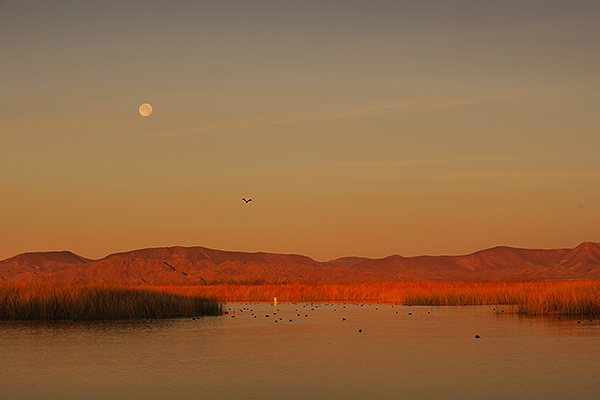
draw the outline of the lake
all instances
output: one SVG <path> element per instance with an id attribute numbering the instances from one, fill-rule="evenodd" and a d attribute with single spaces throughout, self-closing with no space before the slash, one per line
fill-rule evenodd
<path id="1" fill-rule="evenodd" d="M 8 399 L 353 399 L 597 399 L 600 392 L 600 321 L 577 318 L 541 317 L 537 318 L 498 314 L 490 306 L 436 307 L 395 306 L 376 304 L 287 303 L 283 304 L 229 303 L 230 315 L 193 319 L 149 320 L 105 322 L 0 322 L 0 398 Z"/>

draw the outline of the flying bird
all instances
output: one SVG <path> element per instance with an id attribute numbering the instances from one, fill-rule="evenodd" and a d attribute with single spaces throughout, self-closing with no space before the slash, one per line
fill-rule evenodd
<path id="1" fill-rule="evenodd" d="M 248 199 L 242 198 L 242 199 L 245 203 L 249 203 L 248 202 L 252 201 L 252 199 Z"/>

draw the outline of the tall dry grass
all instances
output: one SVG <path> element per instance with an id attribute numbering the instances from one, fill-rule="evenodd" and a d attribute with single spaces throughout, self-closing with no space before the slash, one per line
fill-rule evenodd
<path id="1" fill-rule="evenodd" d="M 190 286 L 167 286 L 141 287 L 121 285 L 87 284 L 51 285 L 47 284 L 15 285 L 0 286 L 0 319 L 97 319 L 160 318 L 211 315 L 220 315 L 223 311 L 222 302 L 271 302 L 276 296 L 279 302 L 315 302 L 322 301 L 345 302 L 373 302 L 410 305 L 507 305 L 503 310 L 526 315 L 560 314 L 600 316 L 600 281 L 498 281 L 488 282 L 462 281 L 458 282 L 414 282 L 346 284 L 302 284 L 236 283 Z"/>
<path id="2" fill-rule="evenodd" d="M 411 282 L 389 283 L 333 284 L 224 284 L 193 286 L 163 286 L 156 289 L 169 292 L 190 295 L 198 295 L 215 298 L 223 302 L 272 301 L 275 296 L 281 302 L 309 302 L 326 301 L 349 302 L 373 302 L 412 305 L 508 305 L 511 312 L 527 315 L 558 314 L 589 315 L 600 316 L 600 281 L 558 281 L 554 282 L 536 281 L 496 281 L 488 282 L 462 281 L 460 282 Z"/>
<path id="3" fill-rule="evenodd" d="M 561 314 L 600 316 L 600 281 L 577 281 L 573 282 L 565 281 L 560 282 L 553 282 L 549 284 L 531 287 L 518 293 L 516 304 L 518 307 L 517 312 L 526 315 Z"/>
<path id="4" fill-rule="evenodd" d="M 132 286 L 99 284 L 68 284 L 56 285 L 44 284 L 16 285 L 0 285 L 0 319 L 27 320 L 96 320 L 142 318 L 161 318 L 222 315 L 223 305 L 213 298 L 206 297 L 200 294 L 182 294 Z"/>

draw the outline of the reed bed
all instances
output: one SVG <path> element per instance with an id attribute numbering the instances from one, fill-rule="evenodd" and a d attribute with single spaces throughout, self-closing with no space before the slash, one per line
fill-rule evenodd
<path id="1" fill-rule="evenodd" d="M 461 281 L 459 282 L 410 282 L 388 283 L 338 284 L 223 284 L 192 286 L 163 286 L 156 289 L 168 292 L 189 295 L 199 295 L 214 298 L 224 302 L 259 302 L 272 301 L 276 296 L 279 302 L 312 302 L 323 301 L 346 302 L 373 302 L 409 305 L 506 305 L 500 310 L 525 315 L 537 315 L 552 314 L 600 316 L 600 281 L 493 281 L 487 282 Z"/>
<path id="2" fill-rule="evenodd" d="M 64 284 L 60 285 L 42 284 L 32 284 L 28 285 L 0 285 L 0 320 L 114 320 L 118 319 L 149 318 L 197 317 L 223 314 L 223 305 L 215 299 L 198 294 L 184 294 L 124 285 L 92 284 Z"/>
<path id="3" fill-rule="evenodd" d="M 89 284 L 66 284 L 60 285 L 40 284 L 0 286 L 0 319 L 30 320 L 35 319 L 51 320 L 60 319 L 85 320 L 96 319 L 163 318 L 219 315 L 223 313 L 223 302 L 271 302 L 276 297 L 279 302 L 374 302 L 391 304 L 447 306 L 468 305 L 499 305 L 498 310 L 525 315 L 544 315 L 548 314 L 600 316 L 600 281 L 493 281 L 487 282 L 462 281 L 458 282 L 413 282 L 334 284 L 314 284 L 254 282 L 206 284 L 194 286 L 161 286 L 143 287 L 127 285 Z"/>

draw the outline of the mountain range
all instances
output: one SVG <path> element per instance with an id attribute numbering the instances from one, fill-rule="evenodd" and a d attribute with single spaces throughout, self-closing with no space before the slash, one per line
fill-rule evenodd
<path id="1" fill-rule="evenodd" d="M 223 251 L 200 247 L 169 247 L 144 249 L 112 254 L 97 260 L 88 259 L 68 251 L 25 253 L 0 261 L 0 283 L 37 282 L 55 283 L 76 282 L 101 282 L 158 285 L 181 285 L 218 282 L 253 281 L 318 283 L 383 282 L 406 281 L 452 281 L 468 279 L 485 280 L 535 278 L 551 280 L 570 279 L 600 279 L 600 243 L 585 242 L 572 249 L 558 249 L 542 250 L 505 247 L 496 247 L 461 256 L 428 256 L 406 257 L 395 255 L 378 259 L 359 257 L 345 257 L 321 263 L 307 256 L 290 254 L 256 253 Z"/>

